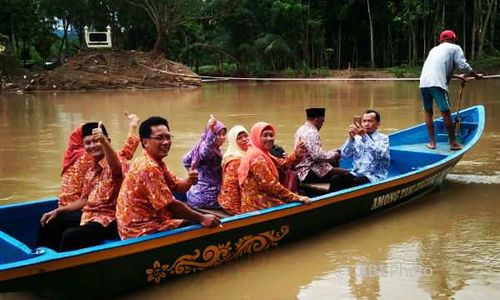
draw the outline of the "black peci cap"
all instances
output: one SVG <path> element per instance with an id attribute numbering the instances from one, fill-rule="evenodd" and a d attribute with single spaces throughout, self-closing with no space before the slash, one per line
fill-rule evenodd
<path id="1" fill-rule="evenodd" d="M 92 135 L 92 131 L 93 129 L 98 127 L 98 122 L 87 122 L 89 123 L 85 123 L 82 127 L 82 138 L 87 136 Z M 107 137 L 109 137 L 109 136 L 105 127 L 103 126 L 105 125 L 101 125 L 102 130 L 104 135 Z"/>
<path id="2" fill-rule="evenodd" d="M 325 108 L 309 108 L 305 110 L 307 111 L 306 112 L 307 118 L 324 117 L 325 115 Z"/>

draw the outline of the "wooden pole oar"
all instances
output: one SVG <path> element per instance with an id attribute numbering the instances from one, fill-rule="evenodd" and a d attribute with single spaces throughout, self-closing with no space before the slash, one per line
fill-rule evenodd
<path id="1" fill-rule="evenodd" d="M 481 78 L 484 79 L 495 79 L 500 78 L 500 75 L 485 75 Z"/>
<path id="2" fill-rule="evenodd" d="M 500 79 L 500 75 L 483 75 L 481 78 L 481 80 L 488 79 Z M 474 77 L 464 77 L 467 81 L 472 80 L 479 80 Z"/>
<path id="3" fill-rule="evenodd" d="M 461 120 L 459 112 L 461 103 L 463 96 L 463 91 L 465 88 L 466 81 L 462 81 L 459 93 L 459 97 L 456 108 L 455 123 L 455 135 L 459 143 L 460 142 L 461 144 L 461 132 L 460 128 L 461 124 Z"/>

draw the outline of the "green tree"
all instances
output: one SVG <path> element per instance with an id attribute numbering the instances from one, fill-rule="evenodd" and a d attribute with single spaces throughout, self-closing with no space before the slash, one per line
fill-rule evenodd
<path id="1" fill-rule="evenodd" d="M 420 19 L 424 14 L 424 11 L 422 3 L 420 0 L 403 0 L 401 1 L 391 1 L 391 4 L 393 12 L 396 15 L 394 19 L 395 21 L 400 22 L 407 28 L 409 35 L 407 51 L 408 49 L 408 63 L 411 67 L 417 64 L 417 53 L 418 49 L 417 38 L 417 32 Z"/>
<path id="2" fill-rule="evenodd" d="M 173 31 L 181 25 L 188 21 L 192 20 L 213 19 L 225 13 L 235 5 L 238 1 L 225 1 L 181 0 L 126 0 L 131 4 L 144 10 L 154 25 L 156 32 L 156 40 L 153 46 L 152 53 L 156 55 L 162 54 L 162 44 Z"/>

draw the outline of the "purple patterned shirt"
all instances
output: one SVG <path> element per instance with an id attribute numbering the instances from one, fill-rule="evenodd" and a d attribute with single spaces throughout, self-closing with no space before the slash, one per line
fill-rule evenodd
<path id="1" fill-rule="evenodd" d="M 192 207 L 198 208 L 215 209 L 220 209 L 217 198 L 221 188 L 222 176 L 222 170 L 221 165 L 222 159 L 219 148 L 215 144 L 216 138 L 217 136 L 211 131 L 209 131 L 204 139 L 201 143 L 199 149 L 199 159 L 196 168 L 198 172 L 198 183 L 192 186 L 187 193 L 188 204 Z M 184 156 L 183 161 L 184 166 L 189 169 L 191 166 L 193 151 L 191 150 Z"/>

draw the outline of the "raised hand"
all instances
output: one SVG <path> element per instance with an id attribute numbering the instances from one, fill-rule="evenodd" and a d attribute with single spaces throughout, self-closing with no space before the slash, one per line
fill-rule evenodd
<path id="1" fill-rule="evenodd" d="M 358 135 L 362 136 L 366 134 L 366 133 L 365 129 L 361 127 L 362 128 L 358 128 L 357 133 Z"/>
<path id="2" fill-rule="evenodd" d="M 355 124 L 351 124 L 348 129 L 348 133 L 350 137 L 350 139 L 355 139 L 353 138 L 357 135 L 358 131 L 358 127 Z"/>
<path id="3" fill-rule="evenodd" d="M 353 119 L 353 124 L 358 128 L 362 127 L 361 126 L 361 117 L 359 116 L 354 116 Z"/>
<path id="4" fill-rule="evenodd" d="M 210 117 L 208 121 L 207 125 L 211 131 L 215 133 L 215 129 L 216 127 L 217 121 L 213 114 L 210 114 Z"/>
<path id="5" fill-rule="evenodd" d="M 198 173 L 196 169 L 192 168 L 191 167 L 188 171 L 188 174 L 187 181 L 190 185 L 194 185 L 197 184 L 198 180 Z"/>
<path id="6" fill-rule="evenodd" d="M 106 138 L 103 132 L 102 128 L 103 124 L 102 121 L 99 121 L 98 123 L 98 127 L 93 129 L 92 131 L 92 135 L 98 140 L 101 142 L 105 141 L 106 139 Z"/>
<path id="7" fill-rule="evenodd" d="M 126 111 L 124 111 L 125 118 L 126 117 L 129 121 L 129 125 L 130 131 L 136 131 L 139 126 L 140 122 L 140 118 L 135 114 L 131 114 Z"/>

